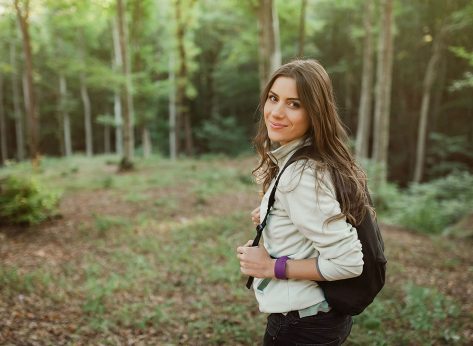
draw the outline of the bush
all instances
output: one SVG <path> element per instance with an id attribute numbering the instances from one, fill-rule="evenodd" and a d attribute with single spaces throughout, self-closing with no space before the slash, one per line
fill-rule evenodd
<path id="1" fill-rule="evenodd" d="M 222 153 L 230 155 L 234 155 L 248 150 L 249 146 L 249 140 L 245 134 L 244 128 L 240 126 L 235 118 L 230 116 L 225 117 L 221 116 L 213 116 L 209 119 L 204 121 L 201 128 L 197 130 L 196 135 L 200 139 L 205 143 L 206 150 L 209 150 L 213 153 Z"/>
<path id="2" fill-rule="evenodd" d="M 35 225 L 57 214 L 57 207 L 59 200 L 59 194 L 49 191 L 34 178 L 29 178 L 10 176 L 0 180 L 0 223 L 5 224 Z"/>
<path id="3" fill-rule="evenodd" d="M 407 190 L 391 203 L 390 210 L 389 220 L 400 225 L 427 233 L 434 234 L 440 233 L 450 225 L 455 223 L 471 211 L 473 204 L 473 175 L 467 172 L 456 172 L 446 177 L 434 180 L 430 182 L 421 184 L 412 184 Z"/>
<path id="4" fill-rule="evenodd" d="M 432 133 L 429 138 L 431 144 L 428 147 L 426 162 L 426 176 L 432 179 L 433 178 L 446 175 L 456 171 L 464 171 L 469 169 L 473 162 L 473 156 L 472 152 L 473 146 L 469 142 L 466 136 L 449 136 L 439 133 Z"/>
<path id="5" fill-rule="evenodd" d="M 372 200 L 374 204 L 378 217 L 383 215 L 389 212 L 393 202 L 394 201 L 400 198 L 401 194 L 400 190 L 396 184 L 390 182 L 386 182 L 377 187 L 375 185 L 373 180 L 376 175 L 380 173 L 381 167 L 372 160 L 368 159 L 364 160 L 361 160 L 360 164 L 365 171 L 367 175 L 368 179 L 368 185 L 371 195 Z"/>

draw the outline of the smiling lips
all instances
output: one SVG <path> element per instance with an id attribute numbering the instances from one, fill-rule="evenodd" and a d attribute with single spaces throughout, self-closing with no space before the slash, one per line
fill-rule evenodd
<path id="1" fill-rule="evenodd" d="M 285 127 L 286 127 L 288 126 L 280 123 L 277 123 L 270 121 L 271 127 L 274 129 L 281 129 Z"/>

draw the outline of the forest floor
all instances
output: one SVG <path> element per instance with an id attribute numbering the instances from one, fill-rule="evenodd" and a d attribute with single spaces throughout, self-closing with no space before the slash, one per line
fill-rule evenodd
<path id="1" fill-rule="evenodd" d="M 254 236 L 249 213 L 258 203 L 258 194 L 249 174 L 255 162 L 253 158 L 230 159 L 219 157 L 202 160 L 182 160 L 174 163 L 163 159 L 143 161 L 134 172 L 118 175 L 110 157 L 101 157 L 90 163 L 83 158 L 68 161 L 52 160 L 46 163 L 38 178 L 52 188 L 59 188 L 63 193 L 59 208 L 61 217 L 31 228 L 3 227 L 0 234 L 0 345 L 258 345 L 264 331 L 265 315 L 259 313 L 252 293 L 244 287 L 246 279 L 240 275 L 234 249 Z M 387 283 L 380 296 L 361 316 L 357 316 L 347 345 L 473 345 L 473 240 L 428 236 L 390 225 L 381 224 L 388 260 Z M 0 173 L 28 174 L 27 166 Z"/>

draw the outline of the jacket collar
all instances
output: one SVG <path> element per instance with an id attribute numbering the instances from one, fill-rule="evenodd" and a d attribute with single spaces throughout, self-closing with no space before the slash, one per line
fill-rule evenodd
<path id="1" fill-rule="evenodd" d="M 277 164 L 281 169 L 284 165 L 294 152 L 301 147 L 310 143 L 310 139 L 298 138 L 269 152 L 268 151 L 268 155 L 273 162 Z"/>

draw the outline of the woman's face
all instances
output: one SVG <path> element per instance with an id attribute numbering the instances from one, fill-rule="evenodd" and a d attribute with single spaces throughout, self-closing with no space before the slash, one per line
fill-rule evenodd
<path id="1" fill-rule="evenodd" d="M 303 137 L 309 129 L 310 121 L 306 111 L 302 106 L 297 91 L 296 82 L 293 78 L 285 77 L 278 77 L 274 82 L 269 92 L 263 109 L 264 117 L 268 135 L 271 141 L 284 145 L 293 140 Z"/>

